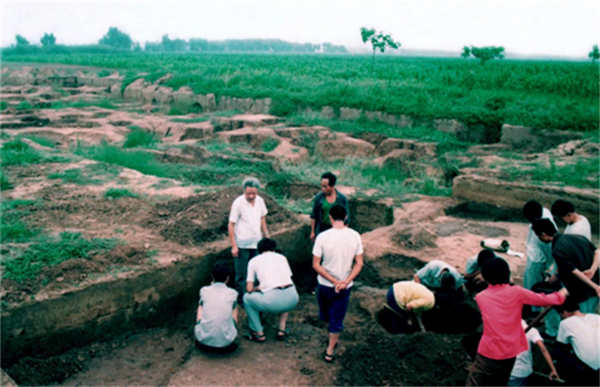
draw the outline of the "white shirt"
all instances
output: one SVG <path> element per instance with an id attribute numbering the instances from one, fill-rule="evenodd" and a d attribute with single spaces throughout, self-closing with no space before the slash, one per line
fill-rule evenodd
<path id="1" fill-rule="evenodd" d="M 447 269 L 452 274 L 455 279 L 455 288 L 459 289 L 464 282 L 463 278 L 454 267 L 445 262 L 438 260 L 433 260 L 425 265 L 425 266 L 416 272 L 416 274 L 420 279 L 422 284 L 430 288 L 436 289 L 442 287 L 441 280 L 442 270 Z"/>
<path id="2" fill-rule="evenodd" d="M 475 255 L 475 256 L 468 258 L 466 262 L 465 268 L 465 272 L 467 275 L 475 272 L 481 270 L 481 268 L 478 263 L 477 258 L 478 260 L 478 255 Z"/>
<path id="3" fill-rule="evenodd" d="M 274 252 L 266 252 L 253 258 L 249 261 L 248 268 L 247 282 L 254 282 L 258 280 L 262 294 L 277 287 L 293 284 L 291 277 L 293 276 L 288 262 L 285 256 Z"/>
<path id="4" fill-rule="evenodd" d="M 600 315 L 589 313 L 582 317 L 576 316 L 572 316 L 565 319 L 560 323 L 557 336 L 557 341 L 566 344 L 571 344 L 577 357 L 586 364 L 596 371 L 600 369 L 599 343 Z"/>
<path id="5" fill-rule="evenodd" d="M 547 267 L 554 262 L 552 255 L 552 248 L 551 243 L 546 244 L 542 242 L 533 230 L 531 225 L 529 225 L 529 231 L 526 243 L 526 250 L 527 260 L 536 263 L 546 263 Z M 549 219 L 553 223 L 554 227 L 558 230 L 552 216 L 551 212 L 547 209 L 543 207 L 542 219 Z"/>
<path id="6" fill-rule="evenodd" d="M 225 284 L 220 282 L 216 282 L 211 285 L 203 287 L 200 291 L 200 298 L 199 305 L 202 305 L 202 317 L 200 322 L 195 327 L 195 335 L 198 341 L 209 346 L 221 348 L 231 344 L 235 339 L 237 335 L 237 331 L 233 317 L 233 310 L 236 306 L 236 302 L 238 295 L 237 291 L 230 288 Z"/>
<path id="7" fill-rule="evenodd" d="M 587 218 L 582 215 L 579 215 L 581 219 L 573 224 L 568 225 L 565 229 L 564 234 L 573 234 L 580 235 L 586 237 L 591 242 L 591 226 Z"/>
<path id="8" fill-rule="evenodd" d="M 533 373 L 533 360 L 532 349 L 533 345 L 539 341 L 543 341 L 543 340 L 539 332 L 536 328 L 531 328 L 526 334 L 526 336 L 529 347 L 526 351 L 521 352 L 516 358 L 514 366 L 510 376 L 520 378 L 525 378 L 529 376 Z M 522 320 L 522 326 L 524 330 L 527 328 L 526 322 Z"/>
<path id="9" fill-rule="evenodd" d="M 257 195 L 253 205 L 248 202 L 243 194 L 232 203 L 229 221 L 235 224 L 234 227 L 235 240 L 238 248 L 249 249 L 255 249 L 262 236 L 261 229 L 261 221 L 262 217 L 266 216 L 268 212 L 263 199 Z"/>
<path id="10" fill-rule="evenodd" d="M 363 248 L 361 238 L 359 233 L 347 227 L 340 229 L 330 229 L 322 233 L 317 236 L 313 250 L 313 256 L 322 257 L 322 266 L 330 275 L 339 280 L 345 280 L 352 270 L 354 259 L 357 255 L 363 254 Z M 332 283 L 318 274 L 318 283 L 323 286 L 334 287 Z M 353 285 L 353 281 L 348 284 L 349 288 Z"/>

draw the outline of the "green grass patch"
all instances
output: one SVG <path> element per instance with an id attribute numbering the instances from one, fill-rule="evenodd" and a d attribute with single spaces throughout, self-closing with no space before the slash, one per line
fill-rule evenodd
<path id="1" fill-rule="evenodd" d="M 107 198 L 112 199 L 116 199 L 125 197 L 134 198 L 139 198 L 138 194 L 134 193 L 127 189 L 115 188 L 111 188 L 105 192 L 104 197 Z"/>
<path id="2" fill-rule="evenodd" d="M 13 184 L 11 183 L 7 174 L 5 170 L 0 170 L 0 191 L 8 190 L 14 188 Z"/>
<path id="3" fill-rule="evenodd" d="M 4 144 L 0 150 L 3 166 L 5 166 L 35 164 L 42 162 L 44 158 L 42 154 L 20 139 L 15 139 Z"/>
<path id="4" fill-rule="evenodd" d="M 272 151 L 276 149 L 279 145 L 279 141 L 275 138 L 269 137 L 262 143 L 261 148 L 262 151 L 267 153 Z"/>
<path id="5" fill-rule="evenodd" d="M 29 209 L 32 207 L 38 207 L 42 205 L 37 202 L 29 200 L 6 200 L 1 202 L 0 231 L 0 243 L 13 242 L 26 242 L 40 233 L 41 229 L 29 227 L 23 220 L 23 217 L 27 216 L 30 212 Z"/>
<path id="6" fill-rule="evenodd" d="M 7 109 L 8 105 L 9 104 L 5 101 L 0 101 L 0 110 L 2 110 L 2 111 Z"/>
<path id="7" fill-rule="evenodd" d="M 32 135 L 19 135 L 18 138 L 25 138 L 45 147 L 51 148 L 55 148 L 56 146 L 56 141 L 53 140 L 45 137 Z"/>
<path id="8" fill-rule="evenodd" d="M 97 73 L 97 77 L 101 78 L 106 77 L 110 75 L 111 75 L 111 71 L 107 70 L 103 70 Z"/>
<path id="9" fill-rule="evenodd" d="M 86 239 L 82 237 L 81 233 L 65 232 L 56 237 L 48 236 L 41 236 L 31 243 L 31 245 L 22 253 L 15 257 L 2 257 L 3 275 L 3 279 L 11 279 L 17 281 L 21 281 L 35 277 L 43 267 L 56 265 L 67 260 L 80 258 L 87 259 L 93 254 L 107 252 L 114 248 L 118 243 L 116 239 L 102 239 L 96 238 L 90 239 Z"/>
<path id="10" fill-rule="evenodd" d="M 139 147 L 144 148 L 155 148 L 157 143 L 160 140 L 158 135 L 154 132 L 149 131 L 144 129 L 137 126 L 129 126 L 130 132 L 127 136 L 126 140 L 123 146 L 125 148 L 135 148 Z"/>
<path id="11" fill-rule="evenodd" d="M 78 108 L 96 107 L 108 109 L 112 110 L 117 109 L 118 106 L 112 100 L 105 98 L 101 99 L 89 100 L 82 100 L 82 99 L 71 102 L 58 101 L 51 103 L 50 109 Z"/>
<path id="12" fill-rule="evenodd" d="M 540 184 L 549 183 L 561 186 L 571 186 L 581 188 L 598 188 L 600 181 L 600 172 L 598 168 L 600 161 L 600 157 L 590 158 L 586 158 L 576 157 L 573 162 L 563 165 L 557 165 L 553 159 L 543 163 L 531 163 L 527 166 L 512 166 L 500 169 L 510 181 L 529 181 Z"/>
<path id="13" fill-rule="evenodd" d="M 171 116 L 175 116 L 193 114 L 199 114 L 203 113 L 203 108 L 198 104 L 173 103 L 172 103 L 167 113 L 167 115 Z"/>
<path id="14" fill-rule="evenodd" d="M 33 109 L 33 106 L 27 101 L 21 101 L 17 107 L 18 110 L 28 110 Z"/>

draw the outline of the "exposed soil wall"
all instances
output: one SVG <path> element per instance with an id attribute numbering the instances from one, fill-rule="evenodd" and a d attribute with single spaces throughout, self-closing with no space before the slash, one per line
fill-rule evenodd
<path id="1" fill-rule="evenodd" d="M 571 187 L 537 186 L 511 182 L 504 182 L 489 178 L 473 175 L 465 175 L 454 178 L 453 189 L 453 196 L 457 198 L 478 203 L 485 203 L 508 209 L 519 210 L 529 200 L 535 199 L 548 208 L 558 199 L 568 200 L 573 203 L 578 213 L 585 215 L 592 225 L 598 225 L 600 208 L 598 193 L 590 190 L 583 190 Z"/>

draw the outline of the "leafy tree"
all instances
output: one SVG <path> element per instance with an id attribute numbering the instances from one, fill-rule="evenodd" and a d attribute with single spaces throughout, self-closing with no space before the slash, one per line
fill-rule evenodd
<path id="1" fill-rule="evenodd" d="M 56 39 L 52 32 L 51 34 L 44 33 L 44 35 L 40 40 L 41 44 L 45 47 L 55 45 L 56 43 Z"/>
<path id="2" fill-rule="evenodd" d="M 596 60 L 600 59 L 600 53 L 598 45 L 594 45 L 592 49 L 593 50 L 589 52 L 588 56 L 593 62 L 591 63 L 595 63 Z"/>
<path id="3" fill-rule="evenodd" d="M 464 46 L 463 49 L 462 54 L 461 52 L 461 57 L 465 59 L 469 58 L 471 55 L 471 50 L 468 46 Z"/>
<path id="4" fill-rule="evenodd" d="M 360 30 L 363 43 L 366 44 L 368 41 L 372 46 L 373 53 L 372 60 L 372 68 L 373 68 L 376 50 L 379 49 L 383 53 L 386 48 L 394 49 L 398 49 L 402 43 L 394 41 L 390 34 L 387 35 L 382 32 L 377 33 L 374 29 L 368 29 L 362 26 Z"/>
<path id="5" fill-rule="evenodd" d="M 476 58 L 480 60 L 482 65 L 488 61 L 494 59 L 504 59 L 504 48 L 502 47 L 491 46 L 483 47 L 477 47 L 471 46 L 469 50 L 471 55 Z M 464 47 L 461 57 L 467 58 L 466 54 L 468 47 Z"/>
<path id="6" fill-rule="evenodd" d="M 16 43 L 17 47 L 20 47 L 29 46 L 29 43 L 30 44 L 28 40 L 22 36 L 18 34 L 16 36 Z"/>
<path id="7" fill-rule="evenodd" d="M 115 27 L 110 27 L 107 33 L 99 40 L 99 44 L 111 46 L 115 48 L 120 49 L 130 50 L 133 45 L 133 41 L 129 35 L 121 31 Z"/>
<path id="8" fill-rule="evenodd" d="M 188 47 L 188 42 L 182 39 L 170 39 L 167 33 L 162 38 L 162 50 L 170 52 L 177 52 L 186 51 Z"/>

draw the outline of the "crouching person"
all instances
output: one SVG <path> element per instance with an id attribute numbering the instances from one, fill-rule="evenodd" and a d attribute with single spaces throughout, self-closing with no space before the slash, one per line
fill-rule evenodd
<path id="1" fill-rule="evenodd" d="M 299 300 L 299 296 L 291 278 L 292 273 L 286 257 L 275 252 L 277 246 L 275 241 L 264 237 L 257 245 L 259 255 L 251 260 L 248 265 L 247 284 L 247 292 L 244 296 L 244 306 L 249 319 L 250 333 L 244 337 L 256 342 L 264 342 L 266 338 L 260 316 L 260 312 L 280 314 L 278 330 L 276 336 L 277 340 L 284 340 L 288 334 L 286 324 L 289 312 L 295 308 Z M 254 285 L 258 281 L 258 286 Z"/>
<path id="2" fill-rule="evenodd" d="M 212 352 L 228 353 L 234 351 L 237 347 L 235 340 L 237 336 L 237 330 L 236 325 L 238 317 L 237 302 L 238 293 L 233 289 L 228 287 L 226 284 L 231 274 L 231 269 L 228 263 L 224 261 L 218 261 L 214 266 L 212 272 L 213 283 L 209 286 L 203 287 L 200 291 L 200 298 L 197 313 L 197 322 L 195 328 L 196 345 L 202 350 Z"/>
<path id="3" fill-rule="evenodd" d="M 380 322 L 388 332 L 395 334 L 400 333 L 410 333 L 415 330 L 417 323 L 419 329 L 424 332 L 425 328 L 421 320 L 421 313 L 432 309 L 435 304 L 435 298 L 434 293 L 421 284 L 411 281 L 401 281 L 395 283 L 388 291 L 385 307 L 393 313 L 393 315 L 388 314 L 389 318 L 384 318 L 385 314 L 380 314 Z M 412 320 L 416 320 L 416 325 Z"/>

